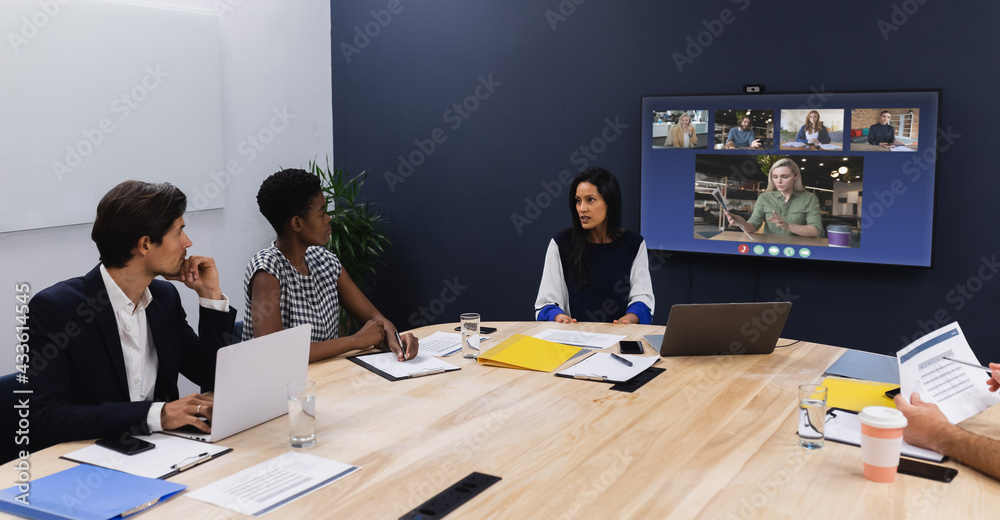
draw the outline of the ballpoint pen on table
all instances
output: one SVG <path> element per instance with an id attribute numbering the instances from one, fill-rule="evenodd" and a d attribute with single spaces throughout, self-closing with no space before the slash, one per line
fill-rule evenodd
<path id="1" fill-rule="evenodd" d="M 194 457 L 189 457 L 183 460 L 179 463 L 171 466 L 171 469 L 175 469 L 179 471 L 184 471 L 189 468 L 193 466 L 197 465 L 211 458 L 210 454 L 207 452 L 198 455 Z"/>
<path id="2" fill-rule="evenodd" d="M 624 358 L 613 353 L 611 354 L 610 354 L 612 358 L 624 364 L 629 367 L 630 367 L 634 366 L 632 362 Z"/>

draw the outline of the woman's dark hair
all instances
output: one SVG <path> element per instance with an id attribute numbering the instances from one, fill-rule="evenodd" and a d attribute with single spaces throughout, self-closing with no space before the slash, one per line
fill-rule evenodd
<path id="1" fill-rule="evenodd" d="M 593 167 L 584 171 L 577 176 L 570 187 L 568 201 L 572 219 L 570 247 L 570 265 L 577 282 L 580 287 L 586 286 L 590 280 L 590 271 L 587 259 L 587 245 L 589 232 L 584 230 L 576 209 L 576 194 L 579 184 L 585 182 L 594 185 L 603 199 L 607 207 L 606 217 L 608 240 L 615 240 L 622 234 L 621 217 L 621 193 L 619 185 L 615 177 L 605 169 L 597 167 Z"/>
<path id="2" fill-rule="evenodd" d="M 285 223 L 295 216 L 306 217 L 313 199 L 322 192 L 320 180 L 317 176 L 302 169 L 286 169 L 273 174 L 263 181 L 257 195 L 257 202 L 260 211 L 280 236 Z"/>
<path id="3" fill-rule="evenodd" d="M 99 202 L 91 236 L 98 248 L 101 262 L 107 267 L 123 268 L 131 260 L 133 251 L 141 237 L 149 236 L 152 243 L 159 244 L 178 218 L 182 217 L 186 208 L 186 196 L 176 187 L 168 183 L 156 184 L 132 180 L 121 183 L 110 190 Z"/>

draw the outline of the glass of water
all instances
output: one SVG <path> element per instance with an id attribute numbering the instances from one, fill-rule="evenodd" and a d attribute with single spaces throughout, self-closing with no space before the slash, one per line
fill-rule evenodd
<path id="1" fill-rule="evenodd" d="M 295 448 L 305 448 L 314 446 L 316 442 L 315 401 L 315 381 L 297 380 L 287 384 L 288 411 L 290 430 L 290 445 Z"/>
<path id="2" fill-rule="evenodd" d="M 818 449 L 824 446 L 824 431 L 827 409 L 827 387 L 813 384 L 798 386 L 799 408 L 799 422 L 798 433 L 800 446 L 807 449 Z"/>
<path id="3" fill-rule="evenodd" d="M 465 313 L 460 316 L 461 324 L 460 322 L 463 358 L 476 359 L 479 353 L 480 333 L 480 315 L 477 313 Z"/>

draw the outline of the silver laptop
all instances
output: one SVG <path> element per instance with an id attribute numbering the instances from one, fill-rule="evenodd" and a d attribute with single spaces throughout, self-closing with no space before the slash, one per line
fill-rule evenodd
<path id="1" fill-rule="evenodd" d="M 672 305 L 659 353 L 662 357 L 672 356 L 736 355 L 741 354 L 767 354 L 773 352 L 792 306 L 791 302 L 770 302 L 764 303 L 684 304 Z"/>
<path id="2" fill-rule="evenodd" d="M 205 442 L 215 442 L 287 413 L 287 382 L 307 379 L 308 358 L 312 325 L 307 324 L 218 349 L 215 382 L 211 433 L 207 434 L 191 427 L 163 432 Z"/>

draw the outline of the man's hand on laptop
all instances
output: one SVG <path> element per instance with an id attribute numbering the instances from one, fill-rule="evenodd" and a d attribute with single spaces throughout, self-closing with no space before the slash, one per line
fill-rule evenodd
<path id="1" fill-rule="evenodd" d="M 172 402 L 165 403 L 161 411 L 161 427 L 165 430 L 177 429 L 186 425 L 191 425 L 206 433 L 211 433 L 210 424 L 212 416 L 212 408 L 213 404 L 212 397 L 199 394 L 192 394 Z M 201 421 L 202 417 L 206 418 L 209 422 Z"/>

